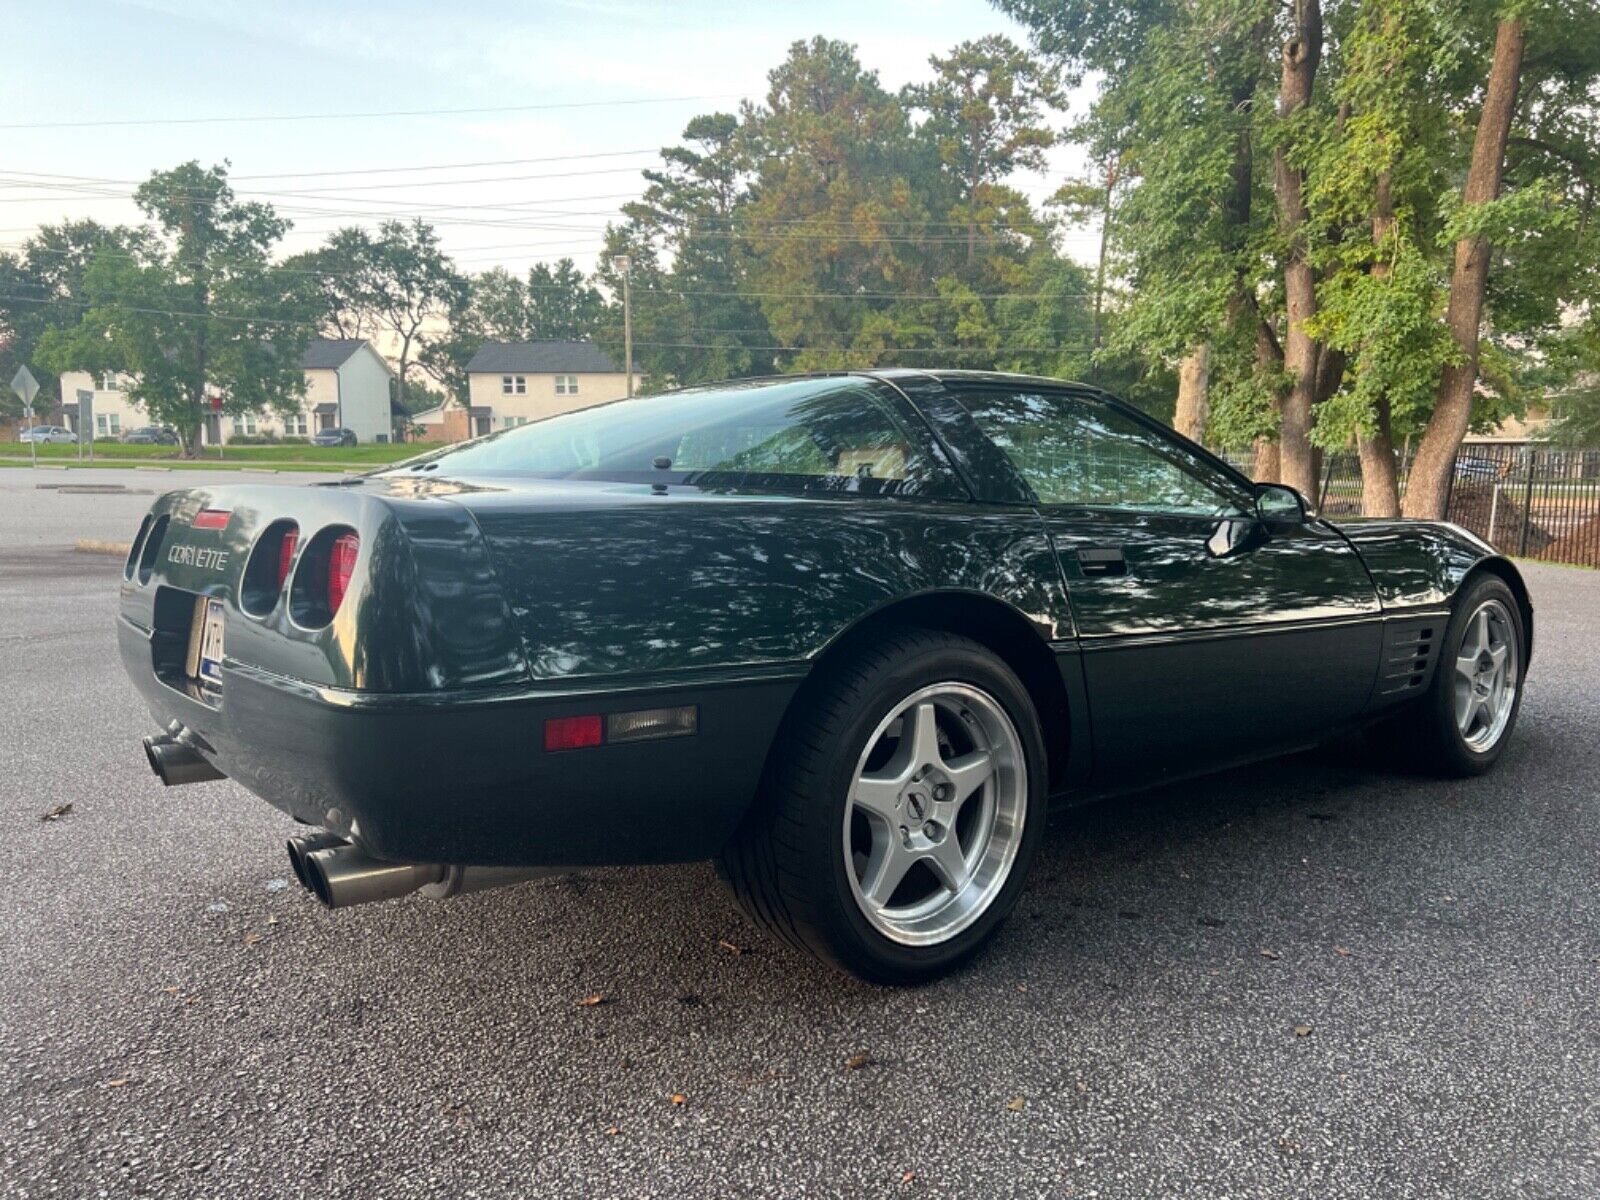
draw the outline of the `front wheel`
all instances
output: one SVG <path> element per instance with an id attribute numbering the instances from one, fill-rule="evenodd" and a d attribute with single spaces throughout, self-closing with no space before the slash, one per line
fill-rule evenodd
<path id="1" fill-rule="evenodd" d="M 1519 605 L 1506 583 L 1494 575 L 1481 575 L 1463 588 L 1456 600 L 1429 689 L 1416 705 L 1378 728 L 1380 741 L 1389 751 L 1442 775 L 1460 777 L 1482 774 L 1494 765 L 1509 740 L 1519 712 L 1526 666 L 1526 634 Z"/>
<path id="2" fill-rule="evenodd" d="M 991 935 L 1016 901 L 1043 832 L 1046 765 L 1042 735 L 1027 691 L 1005 664 L 977 642 L 937 631 L 905 631 L 892 634 L 848 661 L 834 664 L 784 730 L 755 812 L 721 858 L 720 869 L 747 913 L 786 940 L 845 970 L 880 983 L 912 983 L 936 977 L 964 961 Z"/>

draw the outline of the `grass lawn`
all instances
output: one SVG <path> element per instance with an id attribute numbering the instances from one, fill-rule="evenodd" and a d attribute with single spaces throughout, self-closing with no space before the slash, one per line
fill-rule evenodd
<path id="1" fill-rule="evenodd" d="M 296 444 L 225 446 L 220 460 L 215 450 L 208 450 L 200 459 L 182 459 L 175 446 L 95 443 L 95 465 L 157 465 L 176 468 L 205 467 L 213 469 L 262 464 L 277 467 L 335 470 L 347 467 L 375 467 L 397 462 L 435 448 L 429 445 L 378 443 L 341 447 L 322 447 Z M 78 465 L 78 447 L 74 445 L 41 445 L 37 447 L 39 461 Z M 29 448 L 24 442 L 0 446 L 0 456 L 13 461 L 30 459 Z"/>

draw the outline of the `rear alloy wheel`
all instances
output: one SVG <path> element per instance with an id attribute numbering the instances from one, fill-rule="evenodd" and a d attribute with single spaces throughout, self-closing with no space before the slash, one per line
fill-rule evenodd
<path id="1" fill-rule="evenodd" d="M 868 921 L 885 937 L 906 945 L 936 944 L 955 936 L 980 917 L 1004 887 L 1020 847 L 1027 804 L 1027 773 L 1020 738 L 1009 716 L 992 696 L 968 684 L 948 680 L 913 692 L 878 723 L 861 755 L 842 826 L 852 894 Z"/>
<path id="2" fill-rule="evenodd" d="M 908 629 L 890 634 L 851 658 L 827 664 L 785 727 L 755 811 L 719 861 L 720 869 L 747 913 L 779 936 L 842 969 L 881 983 L 915 983 L 947 972 L 975 952 L 1014 905 L 1043 832 L 1046 765 L 1039 723 L 1026 689 L 1006 665 L 979 643 L 948 633 Z"/>

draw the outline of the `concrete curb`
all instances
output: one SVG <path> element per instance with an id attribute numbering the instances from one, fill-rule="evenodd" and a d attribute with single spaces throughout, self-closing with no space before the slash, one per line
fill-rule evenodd
<path id="1" fill-rule="evenodd" d="M 131 543 L 123 543 L 92 539 L 77 539 L 74 543 L 73 549 L 77 552 L 121 557 L 125 557 L 131 552 Z"/>

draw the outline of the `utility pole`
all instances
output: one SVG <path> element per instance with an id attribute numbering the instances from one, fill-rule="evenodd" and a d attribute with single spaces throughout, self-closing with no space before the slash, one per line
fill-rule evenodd
<path id="1" fill-rule="evenodd" d="M 613 256 L 612 262 L 613 268 L 621 274 L 623 294 L 626 395 L 630 399 L 633 395 L 632 347 L 631 332 L 631 295 L 630 280 L 631 258 L 626 255 Z"/>

